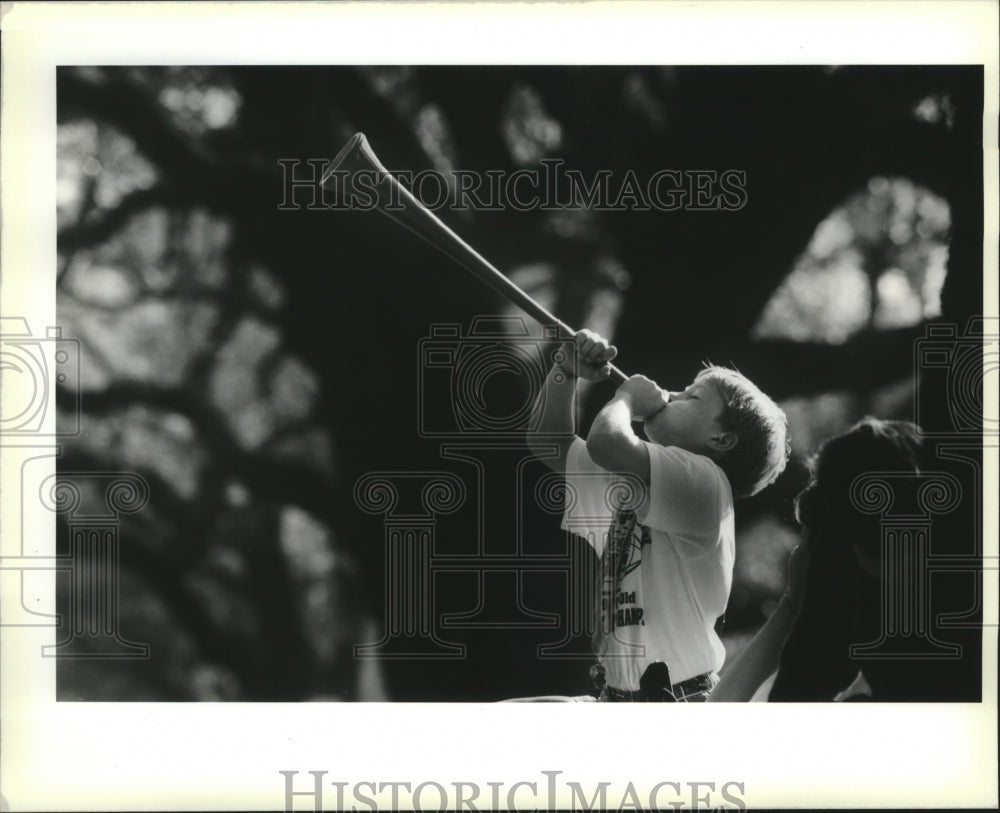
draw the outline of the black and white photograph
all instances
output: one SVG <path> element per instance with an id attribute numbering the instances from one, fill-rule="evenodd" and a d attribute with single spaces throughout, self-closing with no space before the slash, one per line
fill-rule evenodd
<path id="1" fill-rule="evenodd" d="M 995 805 L 997 377 L 996 44 L 963 57 L 916 59 L 874 49 L 866 58 L 732 58 L 720 47 L 651 50 L 647 30 L 632 56 L 618 31 L 574 59 L 539 52 L 540 35 L 509 59 L 498 58 L 482 18 L 483 58 L 435 50 L 433 29 L 424 48 L 336 48 L 363 29 L 340 3 L 316 10 L 314 37 L 330 47 L 267 42 L 257 60 L 181 43 L 188 7 L 145 59 L 138 45 L 90 45 L 87 58 L 33 57 L 15 2 L 4 44 L 4 178 L 22 191 L 35 155 L 47 156 L 30 194 L 4 194 L 2 350 L 4 739 L 21 743 L 37 701 L 49 737 L 65 737 L 56 719 L 111 720 L 121 790 L 50 796 L 4 769 L 6 809 L 160 809 L 153 784 L 177 784 L 168 806 L 276 809 L 744 809 L 762 804 L 868 806 L 914 803 L 883 788 L 965 740 L 940 770 L 978 780 L 938 796 Z M 254 750 L 254 779 L 240 780 L 233 755 L 219 756 L 220 787 L 170 780 L 154 766 L 229 747 Z M 425 724 L 462 757 L 454 763 L 399 757 Z M 37 77 L 48 90 L 41 111 L 14 118 Z M 893 740 L 904 744 L 878 777 L 865 756 Z M 513 764 L 492 774 L 471 757 L 482 747 Z M 969 20 L 997 18 L 995 4 L 956 3 Z M 521 26 L 558 31 L 539 5 L 538 17 L 519 7 Z M 153 740 L 142 781 L 124 768 Z M 663 3 L 649 23 L 667 33 L 673 4 Z M 570 38 L 584 7 L 557 10 Z M 44 747 L 33 740 L 18 756 L 19 771 Z M 730 740 L 718 764 L 710 754 L 713 737 Z M 847 765 L 833 782 L 819 757 Z M 394 730 L 384 765 L 375 746 Z M 657 759 L 657 731 L 674 740 Z M 634 773 L 620 760 L 642 748 Z M 330 744 L 306 759 L 305 742 Z"/>

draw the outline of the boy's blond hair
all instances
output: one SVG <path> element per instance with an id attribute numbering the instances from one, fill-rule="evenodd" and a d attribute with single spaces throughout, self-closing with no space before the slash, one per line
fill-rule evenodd
<path id="1" fill-rule="evenodd" d="M 738 443 L 715 462 L 726 472 L 735 498 L 752 496 L 774 481 L 783 472 L 790 453 L 787 419 L 783 411 L 752 382 L 736 370 L 714 365 L 708 365 L 696 376 L 696 381 L 705 381 L 713 385 L 721 396 L 724 406 L 719 422 L 724 431 L 736 433 Z"/>

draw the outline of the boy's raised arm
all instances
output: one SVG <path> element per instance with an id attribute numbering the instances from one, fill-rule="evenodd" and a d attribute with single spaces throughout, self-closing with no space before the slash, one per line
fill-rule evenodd
<path id="1" fill-rule="evenodd" d="M 569 448 L 576 437 L 573 410 L 577 381 L 573 367 L 568 362 L 564 365 L 553 365 L 536 400 L 535 409 L 540 411 L 539 420 L 534 431 L 527 433 L 528 446 L 539 455 L 551 455 L 552 446 L 557 446 L 558 453 L 556 457 L 547 456 L 542 459 L 552 470 L 564 472 Z M 576 335 L 575 346 L 565 345 L 567 359 L 577 358 L 576 373 L 583 379 L 593 381 L 603 380 L 610 375 L 610 363 L 617 354 L 617 349 L 597 334 L 587 330 L 581 330 Z"/>
<path id="2" fill-rule="evenodd" d="M 642 420 L 664 406 L 664 392 L 653 382 L 644 376 L 634 375 L 619 387 L 614 396 L 595 418 L 587 439 L 587 451 L 596 464 L 609 471 L 635 474 L 648 486 L 650 482 L 650 465 L 648 449 L 632 428 L 632 421 Z"/>
<path id="3" fill-rule="evenodd" d="M 553 365 L 536 400 L 535 409 L 542 410 L 536 429 L 528 433 L 528 444 L 532 451 L 540 455 L 547 466 L 557 472 L 564 472 L 568 452 L 574 438 L 573 404 L 576 390 L 576 379 L 572 373 L 568 373 L 557 365 Z M 555 458 L 551 456 L 552 445 L 558 446 L 558 454 Z"/>

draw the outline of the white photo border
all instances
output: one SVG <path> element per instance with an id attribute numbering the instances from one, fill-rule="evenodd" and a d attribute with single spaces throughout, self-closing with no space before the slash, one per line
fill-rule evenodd
<path id="1" fill-rule="evenodd" d="M 651 708 L 633 705 L 519 704 L 307 704 L 55 703 L 54 659 L 39 658 L 40 645 L 53 642 L 53 629 L 0 629 L 1 793 L 12 810 L 284 809 L 284 770 L 296 771 L 306 787 L 313 769 L 330 781 L 491 782 L 546 782 L 542 771 L 563 771 L 560 781 L 648 786 L 661 782 L 741 782 L 747 807 L 991 807 L 997 805 L 997 644 L 994 626 L 984 640 L 984 701 L 979 704 L 680 705 L 662 709 L 663 721 L 650 723 Z M 55 325 L 55 78 L 58 65 L 207 64 L 804 64 L 983 64 L 985 68 L 985 179 L 984 304 L 995 309 L 997 301 L 997 193 L 998 5 L 993 2 L 721 2 L 487 3 L 138 3 L 3 3 L 2 283 L 0 305 L 4 314 L 22 313 L 32 325 Z M 997 555 L 997 451 L 984 449 L 987 555 Z M 4 556 L 16 544 L 17 472 L 0 464 Z M 996 625 L 997 573 L 984 574 L 986 621 Z M 54 551 L 54 531 L 37 539 L 39 555 Z M 987 415 L 997 415 L 996 392 L 986 391 Z M 313 809 L 306 796 L 295 807 Z"/>

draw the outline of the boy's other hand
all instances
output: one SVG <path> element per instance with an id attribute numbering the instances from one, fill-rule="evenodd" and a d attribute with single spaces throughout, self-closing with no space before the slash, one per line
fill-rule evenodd
<path id="1" fill-rule="evenodd" d="M 642 375 L 633 375 L 619 387 L 617 394 L 626 396 L 630 400 L 634 420 L 644 420 L 664 408 L 668 402 L 669 397 L 668 393 L 647 377 Z"/>
<path id="2" fill-rule="evenodd" d="M 600 381 L 608 378 L 611 372 L 610 363 L 617 355 L 617 349 L 599 334 L 589 330 L 579 330 L 575 337 L 575 350 L 579 377 L 589 381 Z"/>

